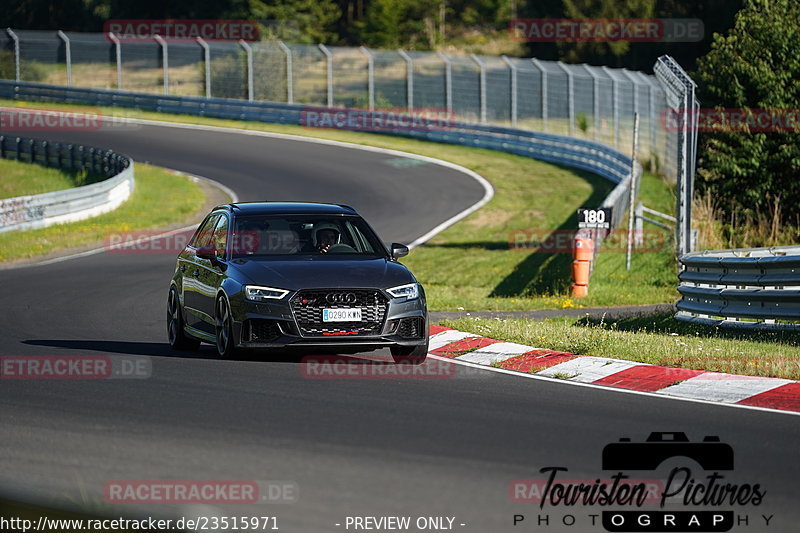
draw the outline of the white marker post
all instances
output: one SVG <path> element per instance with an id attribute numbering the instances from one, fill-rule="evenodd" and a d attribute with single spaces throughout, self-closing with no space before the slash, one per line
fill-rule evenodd
<path id="1" fill-rule="evenodd" d="M 631 260 L 633 240 L 636 194 L 637 190 L 636 175 L 636 161 L 638 145 L 639 115 L 637 111 L 634 115 L 633 142 L 633 147 L 631 169 L 631 182 L 630 186 L 628 227 L 627 236 L 626 270 L 630 270 L 631 266 Z"/>

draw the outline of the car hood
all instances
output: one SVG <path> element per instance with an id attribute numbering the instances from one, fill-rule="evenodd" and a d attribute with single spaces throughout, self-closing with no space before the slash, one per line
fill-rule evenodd
<path id="1" fill-rule="evenodd" d="M 291 290 L 313 288 L 388 288 L 416 281 L 406 267 L 398 263 L 382 258 L 347 258 L 311 256 L 289 260 L 273 259 L 241 259 L 230 263 L 254 284 L 269 286 Z"/>

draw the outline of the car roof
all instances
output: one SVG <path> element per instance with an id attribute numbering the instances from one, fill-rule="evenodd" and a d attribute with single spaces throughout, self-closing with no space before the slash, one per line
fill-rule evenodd
<path id="1" fill-rule="evenodd" d="M 333 204 L 306 202 L 240 202 L 217 206 L 214 210 L 224 209 L 237 215 L 260 215 L 283 214 L 314 214 L 337 215 L 357 215 L 357 212 L 350 206 L 339 204 Z"/>

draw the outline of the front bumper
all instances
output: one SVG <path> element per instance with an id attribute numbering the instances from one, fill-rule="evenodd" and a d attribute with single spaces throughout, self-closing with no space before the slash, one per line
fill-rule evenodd
<path id="1" fill-rule="evenodd" d="M 299 293 L 289 294 L 285 299 L 267 303 L 239 299 L 231 301 L 234 323 L 234 337 L 239 348 L 270 348 L 309 347 L 328 348 L 337 350 L 366 351 L 393 346 L 422 346 L 428 343 L 428 322 L 426 305 L 423 293 L 419 298 L 409 301 L 392 298 L 384 292 L 380 291 L 385 298 L 385 313 L 375 327 L 366 332 L 360 331 L 358 327 L 348 328 L 346 322 L 330 324 L 341 326 L 324 333 L 308 333 L 309 328 L 298 322 L 298 314 L 308 316 L 307 308 L 297 314 L 291 300 Z M 370 310 L 363 315 L 376 316 Z"/>

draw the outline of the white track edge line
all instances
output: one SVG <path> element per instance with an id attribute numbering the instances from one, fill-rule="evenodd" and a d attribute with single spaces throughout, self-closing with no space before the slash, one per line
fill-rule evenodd
<path id="1" fill-rule="evenodd" d="M 518 377 L 582 387 L 586 387 L 624 394 L 632 394 L 649 397 L 719 406 L 751 410 L 776 414 L 783 414 L 793 416 L 800 416 L 800 412 L 789 411 L 742 404 L 717 402 L 709 400 L 671 396 L 654 392 L 641 391 L 612 387 L 590 383 L 576 382 L 547 377 L 538 375 L 473 363 L 465 361 L 460 361 L 456 358 L 451 358 L 428 354 L 428 358 L 450 362 L 474 368 Z"/>

